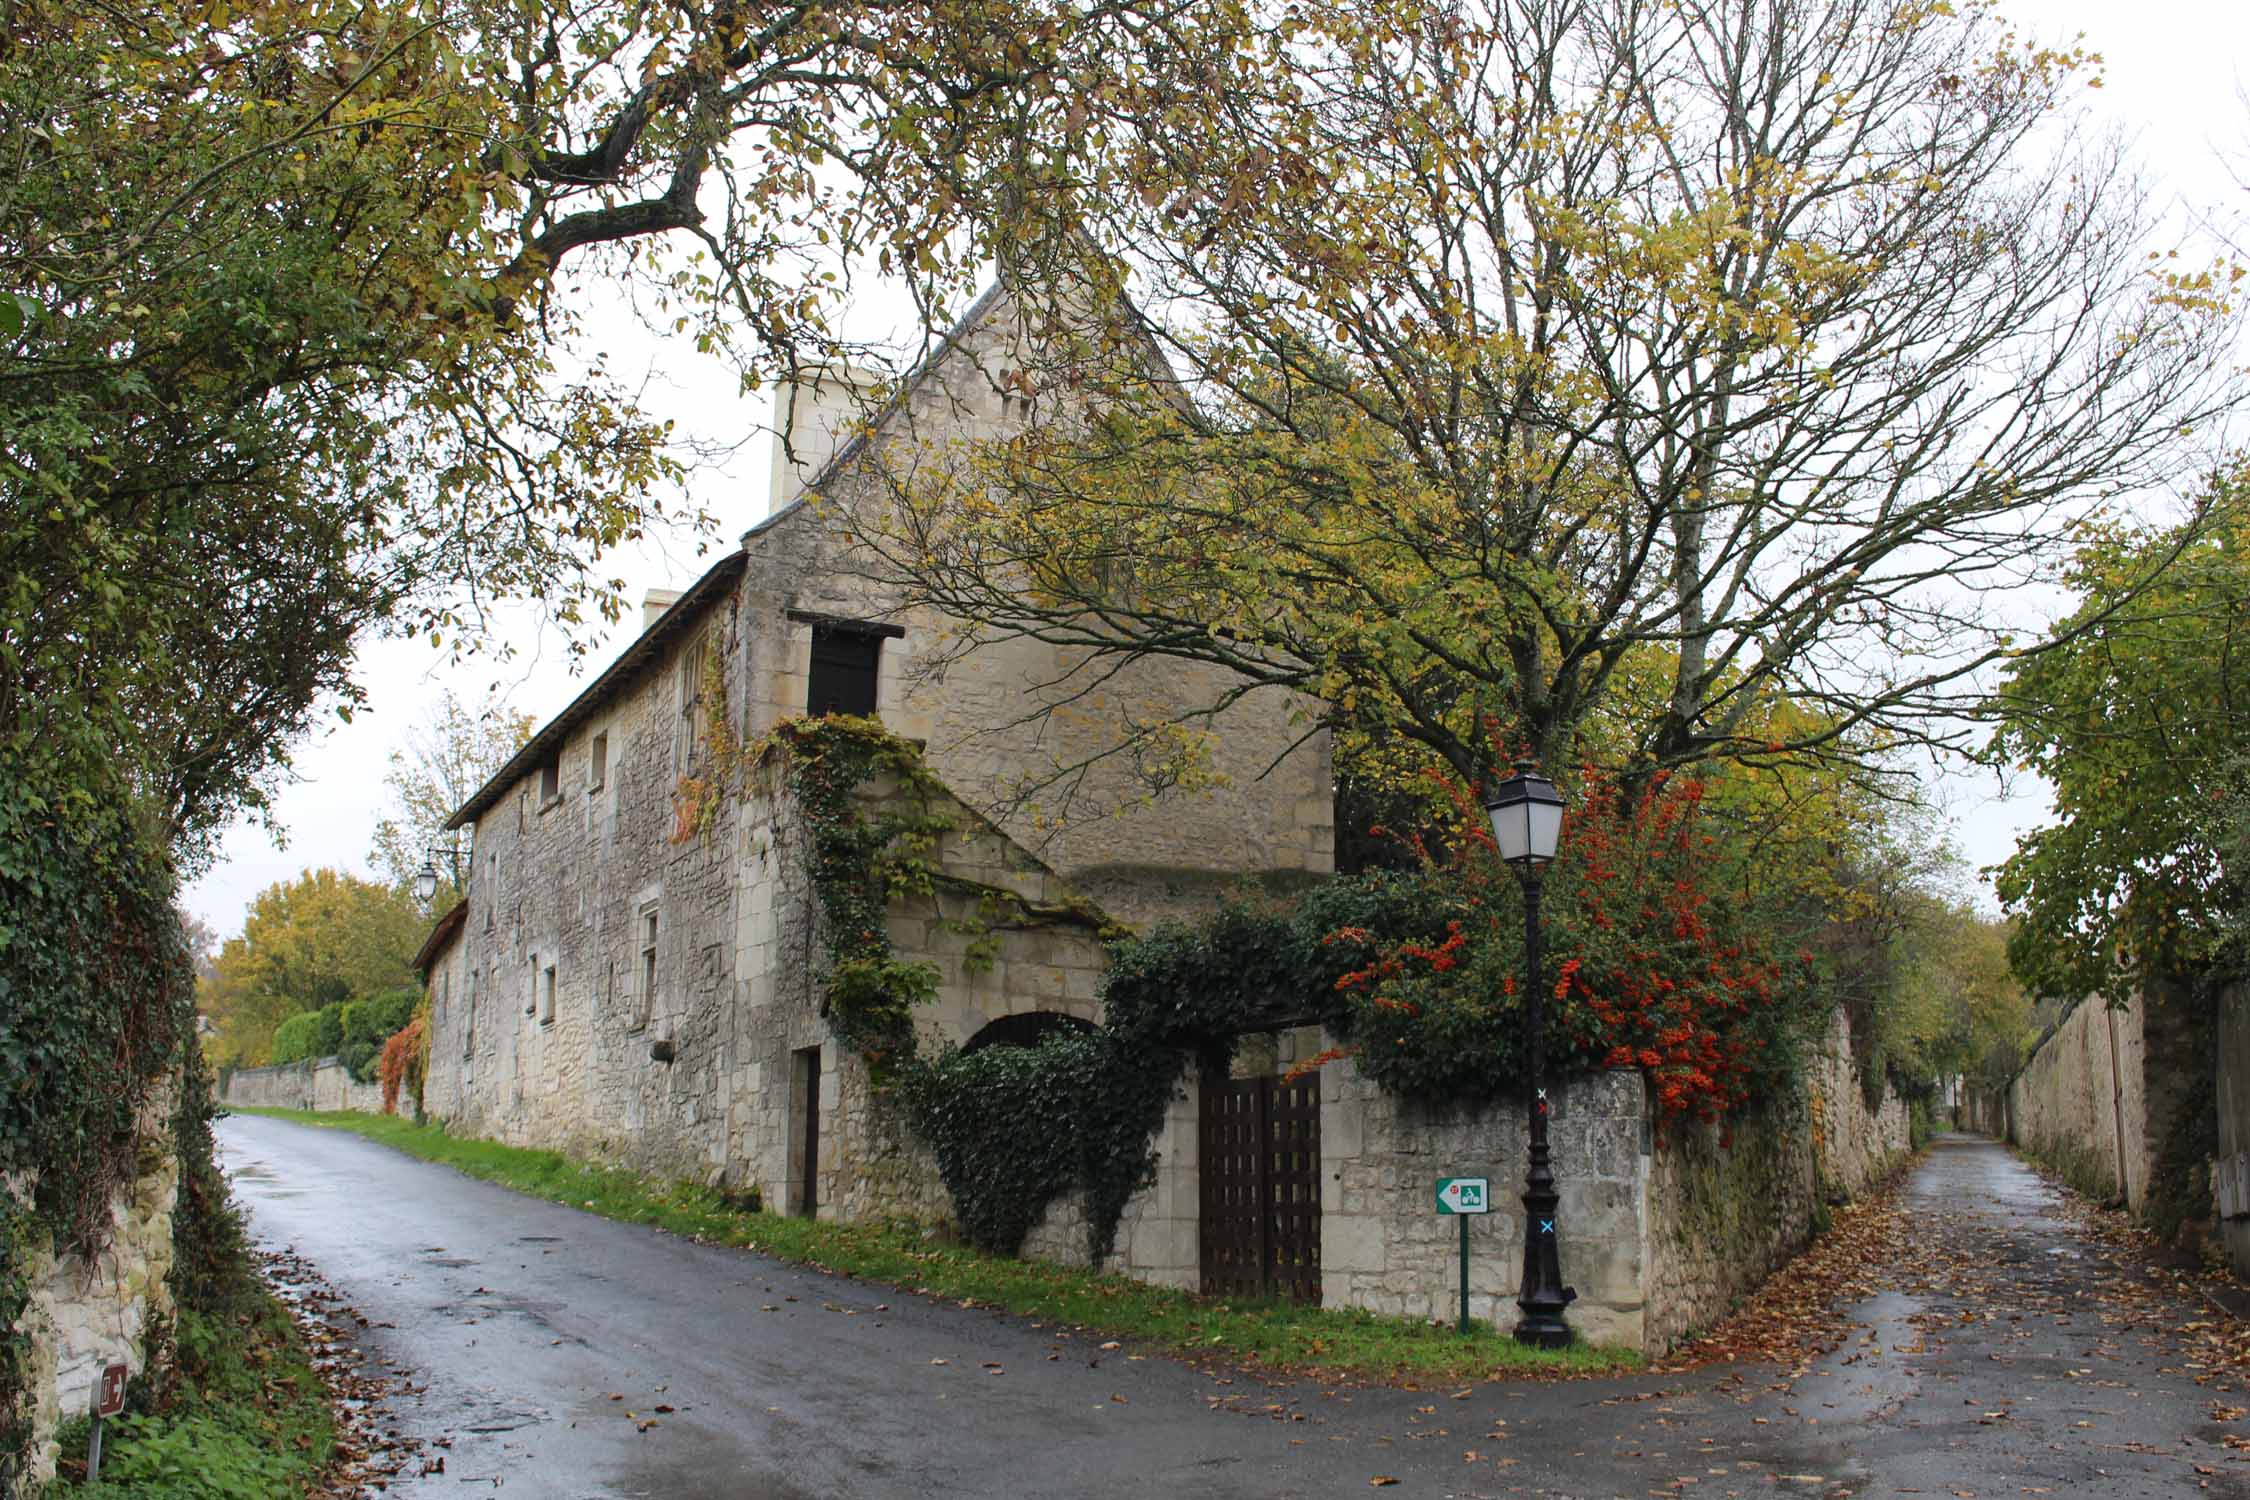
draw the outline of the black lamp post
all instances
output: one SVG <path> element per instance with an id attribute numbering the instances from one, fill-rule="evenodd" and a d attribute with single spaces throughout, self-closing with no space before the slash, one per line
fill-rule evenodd
<path id="1" fill-rule="evenodd" d="M 1550 1348 L 1566 1346 L 1573 1338 L 1563 1313 L 1576 1294 L 1561 1284 L 1557 1228 L 1559 1198 L 1550 1164 L 1547 1099 L 1544 1084 L 1544 1001 L 1540 939 L 1541 872 L 1556 852 L 1564 805 L 1553 783 L 1538 772 L 1534 762 L 1524 761 L 1495 791 L 1486 805 L 1499 855 L 1517 870 L 1524 890 L 1526 921 L 1526 970 L 1529 1034 L 1528 1104 L 1529 1164 L 1523 1200 L 1526 1215 L 1522 1284 L 1517 1301 L 1523 1315 L 1514 1332 L 1519 1342 Z"/>

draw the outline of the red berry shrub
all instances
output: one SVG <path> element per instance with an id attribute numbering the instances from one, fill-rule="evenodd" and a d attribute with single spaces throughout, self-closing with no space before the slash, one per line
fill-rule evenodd
<path id="1" fill-rule="evenodd" d="M 1639 1067 L 1650 1079 L 1663 1119 L 1717 1121 L 1748 1103 L 1765 1083 L 1789 1071 L 1818 1000 L 1809 967 L 1771 955 L 1741 904 L 1715 899 L 1721 845 L 1705 827 L 1701 783 L 1657 773 L 1631 794 L 1600 773 L 1586 771 L 1573 789 L 1557 857 L 1544 873 L 1542 913 L 1549 1074 L 1558 1078 L 1600 1067 Z M 1335 983 L 1340 1005 L 1331 1020 L 1362 1069 L 1393 1092 L 1442 1099 L 1489 1099 L 1518 1087 L 1526 1066 L 1522 994 L 1524 914 L 1516 879 L 1497 859 L 1480 806 L 1461 793 L 1452 855 L 1427 861 L 1421 876 L 1431 910 L 1426 932 L 1407 936 L 1343 926 L 1325 939 L 1345 969 Z"/>

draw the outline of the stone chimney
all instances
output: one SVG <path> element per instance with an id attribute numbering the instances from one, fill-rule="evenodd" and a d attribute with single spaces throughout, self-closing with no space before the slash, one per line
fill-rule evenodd
<path id="1" fill-rule="evenodd" d="M 794 381 L 784 381 L 775 390 L 775 432 L 768 514 L 795 499 L 874 414 L 872 404 L 888 379 L 880 372 L 836 364 L 805 371 Z"/>
<path id="2" fill-rule="evenodd" d="M 683 592 L 679 590 L 650 588 L 644 595 L 643 608 L 643 633 L 655 624 L 671 606 L 681 598 Z"/>

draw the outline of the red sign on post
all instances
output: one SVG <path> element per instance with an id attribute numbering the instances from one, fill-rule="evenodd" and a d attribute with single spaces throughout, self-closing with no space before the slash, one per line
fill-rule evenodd
<path id="1" fill-rule="evenodd" d="M 123 1412 L 129 1369 L 128 1363 L 120 1361 L 108 1364 L 103 1369 L 97 1389 L 94 1416 L 105 1419 L 117 1416 Z"/>

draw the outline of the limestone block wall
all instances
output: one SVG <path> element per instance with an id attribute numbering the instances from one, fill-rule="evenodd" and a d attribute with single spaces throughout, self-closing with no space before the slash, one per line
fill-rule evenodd
<path id="1" fill-rule="evenodd" d="M 256 1068 L 237 1068 L 225 1076 L 222 1098 L 224 1103 L 237 1106 L 310 1110 L 314 1107 L 312 1077 L 316 1060 L 308 1059 L 299 1062 Z"/>
<path id="2" fill-rule="evenodd" d="M 1783 1095 L 1732 1121 L 1726 1130 L 1704 1125 L 1671 1126 L 1652 1157 L 1645 1220 L 1646 1312 L 1642 1343 L 1648 1353 L 1662 1352 L 1688 1334 L 1710 1327 L 1809 1240 L 1821 1163 L 1830 1150 L 1814 1141 L 1810 1090 L 1804 1095 Z"/>
<path id="3" fill-rule="evenodd" d="M 336 1058 L 321 1059 L 311 1072 L 312 1101 L 308 1108 L 317 1111 L 351 1110 L 372 1113 L 382 1113 L 382 1091 L 379 1082 L 360 1082 L 352 1079 L 347 1069 Z"/>
<path id="4" fill-rule="evenodd" d="M 452 998 L 435 1008 L 426 1108 L 454 1129 L 518 1144 L 563 1149 L 659 1175 L 705 1181 L 722 1180 L 736 1058 L 736 799 L 716 791 L 706 697 L 715 674 L 733 703 L 740 700 L 739 593 L 719 592 L 673 624 L 679 628 L 556 746 L 550 769 L 534 766 L 479 814 L 474 824 L 466 919 L 446 966 Z"/>
<path id="5" fill-rule="evenodd" d="M 1809 1123 L 1817 1156 L 1817 1168 L 1822 1188 L 1833 1196 L 1853 1197 L 1887 1177 L 1911 1146 L 1911 1119 L 1907 1102 L 1886 1086 L 1879 1105 L 1871 1110 L 1860 1082 L 1848 1019 L 1841 1008 L 1833 1012 L 1808 1076 Z"/>
<path id="6" fill-rule="evenodd" d="M 29 1272 L 33 1290 L 19 1328 L 30 1336 L 30 1488 L 34 1489 L 53 1477 L 58 1451 L 55 1435 L 64 1421 L 87 1412 L 102 1368 L 111 1361 L 125 1360 L 135 1381 L 145 1375 L 152 1345 L 161 1345 L 175 1310 L 168 1283 L 173 1257 L 172 1218 L 180 1179 L 169 1126 L 176 1099 L 175 1087 L 159 1088 L 139 1116 L 137 1175 L 111 1195 L 108 1231 L 98 1252 L 89 1257 L 37 1246 Z M 0 1187 L 27 1197 L 33 1185 L 29 1180 Z"/>
<path id="7" fill-rule="evenodd" d="M 742 872 L 734 962 L 741 979 L 736 1074 L 725 1149 L 732 1179 L 757 1185 L 768 1204 L 803 1213 L 810 1183 L 812 1209 L 819 1217 L 936 1221 L 950 1211 L 933 1159 L 912 1136 L 898 1106 L 875 1082 L 865 1061 L 838 1048 L 821 1011 L 827 968 L 827 937 L 810 874 L 808 829 L 778 767 L 762 771 L 740 814 L 738 866 Z M 886 925 L 897 959 L 934 965 L 940 977 L 935 1000 L 917 1012 L 918 1044 L 926 1053 L 962 1044 L 993 1020 L 1027 1011 L 1057 1012 L 1094 1022 L 1105 958 L 1097 914 L 1071 915 L 1082 902 L 1071 885 L 957 800 L 938 793 L 926 808 L 955 824 L 930 853 L 946 883 L 931 894 L 894 899 Z M 858 789 L 863 818 L 888 817 L 905 793 L 887 778 Z M 815 1160 L 807 1161 L 806 1136 L 817 1132 Z"/>
<path id="8" fill-rule="evenodd" d="M 1103 753 L 1185 709 L 1209 709 L 1242 684 L 1233 674 L 1183 663 L 1151 662 L 1080 672 L 1081 660 L 1028 639 L 985 641 L 966 652 L 960 622 L 907 605 L 880 556 L 853 541 L 854 528 L 876 533 L 898 487 L 967 446 L 1020 431 L 1029 421 L 1070 421 L 1073 396 L 1057 388 L 1025 394 L 1044 362 L 1010 297 L 995 290 L 910 384 L 867 441 L 851 449 L 802 506 L 786 509 L 744 537 L 749 730 L 754 734 L 805 708 L 812 631 L 817 618 L 878 622 L 901 632 L 881 646 L 877 711 L 893 732 L 925 743 L 929 766 L 970 805 L 1121 920 L 1140 922 L 1206 905 L 1223 886 L 1247 877 L 1297 881 L 1333 870 L 1333 810 L 1327 739 L 1305 701 L 1264 689 L 1231 705 L 1207 726 L 1209 786 L 1182 790 L 1142 775 L 1144 756 Z"/>
<path id="9" fill-rule="evenodd" d="M 1201 1286 L 1199 1176 L 1198 1161 L 1200 1084 L 1188 1078 L 1176 1090 L 1152 1145 L 1158 1160 L 1157 1180 L 1129 1199 L 1120 1217 L 1115 1250 L 1102 1267 L 1149 1283 L 1193 1292 Z M 1075 1191 L 1057 1198 L 1027 1236 L 1021 1252 L 1024 1258 L 1081 1268 L 1089 1263 L 1084 1192 Z"/>
<path id="10" fill-rule="evenodd" d="M 1789 1091 L 1719 1128 L 1660 1122 L 1640 1074 L 1616 1070 L 1554 1089 L 1549 1141 L 1563 1196 L 1559 1217 L 1563 1279 L 1579 1293 L 1569 1318 L 1588 1338 L 1661 1353 L 1687 1333 L 1713 1324 L 1808 1240 L 1822 1182 L 1865 1192 L 1902 1163 L 1910 1146 L 1906 1104 L 1891 1092 L 1871 1111 L 1859 1093 L 1848 1030 L 1839 1011 L 1828 1030 L 1826 1049 L 1800 1091 Z M 1523 1220 L 1518 1198 L 1528 1150 L 1524 1112 L 1518 1102 L 1480 1109 L 1439 1108 L 1386 1095 L 1345 1060 L 1324 1069 L 1322 1091 L 1324 1301 L 1416 1317 L 1451 1317 L 1458 1293 L 1457 1226 L 1433 1212 L 1434 1181 L 1441 1176 L 1483 1175 L 1491 1179 L 1495 1212 L 1472 1225 L 1470 1315 L 1512 1325 L 1520 1279 Z"/>
<path id="11" fill-rule="evenodd" d="M 350 1110 L 379 1113 L 383 1110 L 380 1083 L 355 1081 L 338 1058 L 332 1056 L 261 1068 L 233 1070 L 228 1076 L 222 1102 L 239 1106 L 284 1108 L 308 1111 Z"/>
<path id="12" fill-rule="evenodd" d="M 2034 1156 L 2053 1164 L 2077 1187 L 2097 1197 L 2121 1195 L 2136 1212 L 2146 1205 L 2151 1170 L 2144 1091 L 2144 1001 L 2138 994 L 2120 1011 L 2096 996 L 2074 1006 L 2063 1015 L 2011 1084 L 2008 1102 L 2017 1143 Z"/>
<path id="13" fill-rule="evenodd" d="M 2232 1079 L 2226 998 L 2209 994 L 2200 979 L 2151 979 L 2125 1006 L 2112 1008 L 2099 996 L 2071 1006 L 2043 1006 L 2048 1032 L 2009 1087 L 2007 1105 L 2015 1142 L 2092 1197 L 2118 1197 L 2152 1226 L 2192 1247 L 2231 1215 L 2250 1211 L 2250 1156 L 2222 1147 L 2223 1115 L 2242 1090 L 2240 1079 Z"/>
<path id="14" fill-rule="evenodd" d="M 2219 993 L 2215 1029 L 2215 1086 L 2214 1195 L 2219 1237 L 2230 1263 L 2239 1274 L 2250 1273 L 2250 984 L 2238 982 L 2227 986 Z"/>
<path id="15" fill-rule="evenodd" d="M 1490 1178 L 1494 1211 L 1471 1222 L 1470 1315 L 1512 1327 L 1521 1280 L 1523 1216 L 1518 1200 L 1528 1152 L 1527 1122 L 1520 1102 L 1475 1109 L 1434 1106 L 1385 1094 L 1346 1060 L 1326 1066 L 1322 1080 L 1322 1267 L 1324 1303 L 1416 1317 L 1450 1318 L 1458 1299 L 1458 1225 L 1434 1211 L 1435 1182 L 1441 1176 L 1480 1175 Z M 1647 1092 L 1638 1073 L 1618 1070 L 1551 1089 L 1550 1144 L 1562 1195 L 1558 1225 L 1564 1282 L 1578 1291 L 1568 1317 L 1590 1340 L 1639 1347 L 1645 1334 L 1644 1227 L 1650 1149 Z"/>

